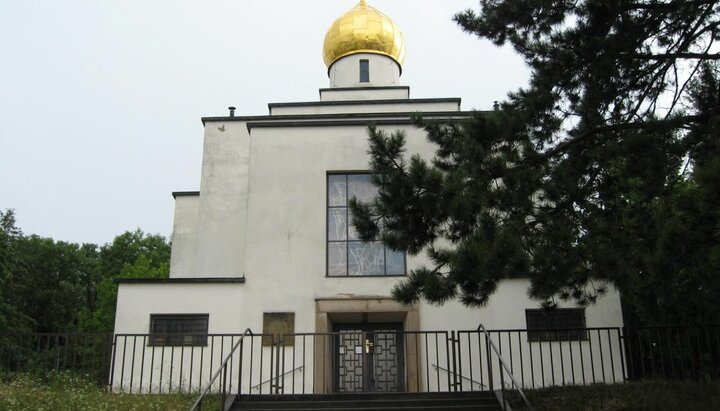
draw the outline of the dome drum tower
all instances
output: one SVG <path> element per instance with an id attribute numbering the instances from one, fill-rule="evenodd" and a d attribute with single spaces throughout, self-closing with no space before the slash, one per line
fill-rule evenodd
<path id="1" fill-rule="evenodd" d="M 402 33 L 392 20 L 376 9 L 367 5 L 365 1 L 361 0 L 357 5 L 335 21 L 329 29 L 325 37 L 323 52 L 324 61 L 328 67 L 328 73 L 331 88 L 374 87 L 398 86 L 405 54 L 405 45 Z"/>
<path id="2" fill-rule="evenodd" d="M 394 86 L 399 85 L 399 80 L 401 73 L 400 66 L 391 58 L 384 55 L 363 52 L 349 55 L 341 58 L 334 62 L 328 71 L 331 88 L 360 87 L 371 87 Z"/>

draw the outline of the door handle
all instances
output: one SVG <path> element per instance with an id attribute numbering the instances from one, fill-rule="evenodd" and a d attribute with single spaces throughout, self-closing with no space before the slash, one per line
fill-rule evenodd
<path id="1" fill-rule="evenodd" d="M 366 354 L 369 354 L 373 351 L 371 350 L 374 345 L 369 339 L 366 339 L 365 342 L 365 350 Z"/>

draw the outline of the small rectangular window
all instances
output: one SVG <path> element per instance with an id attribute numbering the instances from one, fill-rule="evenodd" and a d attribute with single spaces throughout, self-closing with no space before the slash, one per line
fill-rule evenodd
<path id="1" fill-rule="evenodd" d="M 207 346 L 208 322 L 209 314 L 151 314 L 150 319 L 150 336 L 149 345 L 172 346 Z"/>
<path id="2" fill-rule="evenodd" d="M 567 341 L 587 339 L 587 334 L 584 309 L 562 309 L 561 308 L 548 310 L 540 309 L 527 309 L 526 314 L 528 341 Z"/>
<path id="3" fill-rule="evenodd" d="M 369 60 L 365 59 L 363 59 L 359 61 L 360 69 L 360 82 L 369 82 Z"/>

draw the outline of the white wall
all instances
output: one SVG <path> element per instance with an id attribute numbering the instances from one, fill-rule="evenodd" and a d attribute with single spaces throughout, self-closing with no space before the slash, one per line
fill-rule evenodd
<path id="1" fill-rule="evenodd" d="M 399 85 L 400 77 L 400 67 L 392 58 L 383 55 L 371 53 L 356 53 L 341 58 L 332 64 L 328 71 L 330 83 L 330 87 L 352 87 L 375 86 L 392 86 Z M 359 69 L 359 61 L 363 59 L 368 60 L 369 66 L 369 82 L 360 82 Z"/>
<path id="2" fill-rule="evenodd" d="M 262 324 L 262 317 L 259 323 L 249 324 L 250 315 L 243 316 L 241 302 L 244 284 L 240 283 L 176 284 L 135 284 L 121 283 L 118 289 L 119 308 L 116 314 L 115 327 L 115 333 L 148 333 L 150 329 L 150 314 L 209 314 L 209 333 L 220 333 L 241 332 L 251 325 Z"/>
<path id="3" fill-rule="evenodd" d="M 337 104 L 325 105 L 311 105 L 279 106 L 271 107 L 270 115 L 311 115 L 334 114 L 363 113 L 396 113 L 419 112 L 448 112 L 459 111 L 460 107 L 458 101 L 435 101 L 399 100 L 396 102 L 385 102 L 378 104 L 341 104 L 340 100 Z"/>
<path id="4" fill-rule="evenodd" d="M 296 312 L 296 331 L 314 332 L 315 298 L 358 296 L 389 296 L 392 286 L 401 279 L 394 277 L 362 278 L 326 278 L 326 176 L 329 171 L 368 170 L 367 132 L 364 126 L 254 128 L 249 136 L 243 122 L 207 123 L 201 194 L 199 201 L 198 255 L 195 275 L 203 277 L 244 276 L 247 281 L 233 297 L 237 315 L 237 328 L 221 331 L 234 332 L 260 323 L 262 312 Z M 441 308 L 422 306 L 420 316 L 422 329 L 469 329 L 482 322 L 489 328 L 525 328 L 524 309 L 538 306 L 526 297 L 527 282 L 523 280 L 506 280 L 493 297 L 491 305 L 483 310 L 468 310 L 452 302 Z M 618 295 L 611 293 L 588 311 L 588 326 L 615 325 L 622 323 Z M 434 147 L 427 142 L 423 131 L 412 126 L 383 127 L 389 132 L 399 128 L 407 132 L 407 153 L 419 153 L 426 158 L 432 155 Z M 423 263 L 426 257 L 408 258 L 408 270 Z"/>
<path id="5" fill-rule="evenodd" d="M 457 316 L 458 312 L 463 312 L 462 306 L 458 301 L 449 302 L 440 307 L 421 304 L 421 328 L 427 329 L 442 323 L 448 329 L 476 329 L 481 322 L 487 329 L 526 329 L 525 309 L 531 309 L 540 308 L 539 303 L 530 299 L 527 294 L 530 283 L 528 279 L 509 279 L 501 281 L 495 293 L 491 296 L 490 303 L 485 307 L 468 310 L 466 315 Z M 612 327 L 622 324 L 622 315 L 619 294 L 615 288 L 610 286 L 607 294 L 599 298 L 596 304 L 589 306 L 586 310 L 586 327 Z M 559 308 L 575 308 L 576 304 L 560 302 Z"/>
<path id="6" fill-rule="evenodd" d="M 241 277 L 244 272 L 243 266 L 245 249 L 244 242 L 246 235 L 246 213 L 248 197 L 247 193 L 249 134 L 243 122 L 228 122 L 226 123 L 208 123 L 205 128 L 199 208 L 199 217 L 196 265 L 195 271 L 199 277 Z"/>
<path id="7" fill-rule="evenodd" d="M 309 292 L 311 287 L 298 287 L 298 282 L 292 281 L 288 284 L 275 284 L 260 280 L 245 284 L 120 284 L 118 296 L 120 307 L 116 319 L 116 342 L 113 369 L 113 386 L 116 391 L 194 391 L 206 384 L 244 330 L 249 327 L 255 333 L 262 333 L 262 312 L 293 311 L 296 315 L 295 332 L 314 332 L 314 300 Z M 524 297 L 528 282 L 524 280 L 506 280 L 501 283 L 489 306 L 481 309 L 464 307 L 454 301 L 440 307 L 420 304 L 421 331 L 448 331 L 417 338 L 420 353 L 418 366 L 423 389 L 447 390 L 447 371 L 435 367 L 447 368 L 451 345 L 446 340 L 452 330 L 460 342 L 456 353 L 462 372 L 461 382 L 464 390 L 488 388 L 489 376 L 485 336 L 475 331 L 480 320 L 490 329 L 525 329 L 525 308 L 537 308 L 538 304 Z M 492 334 L 493 340 L 518 381 L 528 388 L 567 384 L 588 384 L 596 382 L 624 382 L 621 346 L 618 329 L 590 329 L 584 341 L 530 342 L 525 332 L 512 331 Z M 171 313 L 209 314 L 209 334 L 235 334 L 235 336 L 212 336 L 205 347 L 152 347 L 144 335 L 125 335 L 148 333 L 150 314 L 167 314 Z M 287 360 L 283 368 L 287 373 L 285 383 L 288 391 L 293 384 L 297 392 L 313 390 L 313 359 L 315 340 L 310 336 L 304 343 L 297 337 L 295 346 L 284 349 Z M 618 293 L 612 288 L 608 294 L 586 310 L 587 327 L 622 327 Z M 253 337 L 253 386 L 269 378 L 271 351 L 269 347 L 261 348 L 259 337 Z M 357 278 L 343 280 L 322 288 L 348 289 L 359 282 L 375 286 L 377 291 L 389 286 L 389 282 Z M 494 352 L 491 365 L 495 389 L 499 388 L 500 367 Z M 249 338 L 244 349 L 246 363 L 243 367 L 247 381 L 251 371 L 247 363 L 250 342 Z M 230 375 L 235 379 L 239 362 L 237 352 Z M 294 371 L 298 378 L 293 381 L 291 371 L 300 366 L 302 370 Z M 260 371 L 261 354 L 264 360 L 262 378 Z M 262 388 L 266 394 L 269 388 L 265 384 Z"/>
<path id="8" fill-rule="evenodd" d="M 173 277 L 246 277 L 246 284 L 120 284 L 115 333 L 147 333 L 151 313 L 208 313 L 210 317 L 209 333 L 240 333 L 246 328 L 261 332 L 263 312 L 295 312 L 295 332 L 315 332 L 315 300 L 320 298 L 353 297 L 389 297 L 392 286 L 403 279 L 398 277 L 326 278 L 326 177 L 328 172 L 368 170 L 366 126 L 285 127 L 253 128 L 251 135 L 243 121 L 206 123 L 200 196 L 197 200 L 181 199 L 178 203 L 176 225 L 178 243 L 173 245 Z M 525 309 L 538 307 L 537 303 L 527 299 L 527 280 L 505 280 L 500 286 L 489 306 L 482 309 L 470 309 L 453 302 L 441 307 L 420 305 L 420 329 L 425 330 L 475 330 L 480 321 L 488 328 L 525 328 Z M 302 107 L 273 110 L 273 114 L 328 112 L 359 112 L 433 110 L 459 110 L 457 103 L 404 104 L 394 105 L 350 105 Z M 587 310 L 587 326 L 622 326 L 618 293 L 612 291 Z M 407 151 L 430 158 L 435 148 L 425 140 L 424 132 L 412 126 L 381 127 L 389 132 L 400 129 L 407 133 Z M 407 259 L 408 270 L 426 262 L 426 256 Z M 554 373 L 539 375 L 533 382 L 545 383 L 558 375 Z M 538 355 L 549 346 L 532 343 L 531 348 Z M 195 209 L 198 213 L 195 245 L 192 225 Z M 183 349 L 170 349 L 171 353 L 183 355 Z"/>
<path id="9" fill-rule="evenodd" d="M 199 196 L 180 195 L 175 198 L 175 208 L 173 230 L 171 241 L 172 245 L 170 267 L 170 278 L 180 278 L 193 277 L 198 274 L 196 262 L 197 244 L 197 235 L 199 216 Z"/>
<path id="10" fill-rule="evenodd" d="M 355 89 L 350 88 L 338 89 L 322 89 L 320 92 L 320 101 L 337 101 L 360 100 L 376 100 L 399 99 L 409 99 L 409 88 L 383 88 L 369 89 L 363 87 Z"/>

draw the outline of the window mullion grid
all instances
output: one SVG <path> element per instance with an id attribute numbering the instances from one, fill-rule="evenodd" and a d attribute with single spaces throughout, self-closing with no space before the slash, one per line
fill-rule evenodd
<path id="1" fill-rule="evenodd" d="M 347 245 L 348 234 L 347 225 L 347 207 L 339 206 L 332 206 L 328 204 L 326 211 L 326 221 L 327 219 L 326 228 L 326 272 L 329 277 L 330 275 L 330 245 L 336 244 L 339 245 L 345 243 L 346 259 L 346 271 L 345 276 L 349 275 L 348 274 L 348 267 L 347 258 L 348 254 Z M 330 215 L 332 210 L 339 210 L 345 208 L 345 213 L 346 235 L 345 240 L 339 239 L 331 240 L 329 235 L 330 221 Z M 341 275 L 331 275 L 334 276 L 343 276 Z"/>
<path id="2" fill-rule="evenodd" d="M 349 227 L 350 223 L 349 218 L 348 204 L 349 198 L 348 199 L 349 189 L 349 179 L 347 173 L 345 176 L 345 196 L 346 204 L 345 202 L 346 222 L 346 235 L 345 239 L 346 257 L 346 276 L 350 277 L 349 268 L 349 261 L 350 257 L 349 246 Z"/>
<path id="3" fill-rule="evenodd" d="M 383 254 L 384 258 L 383 261 L 384 275 L 387 276 L 387 265 L 388 267 L 387 260 L 387 249 L 384 243 L 383 245 Z"/>
<path id="4" fill-rule="evenodd" d="M 328 189 L 327 194 L 327 200 L 326 204 L 328 219 L 326 226 L 326 236 L 328 236 L 329 220 L 330 210 L 344 207 L 337 205 L 331 205 L 330 200 L 330 177 L 343 175 L 345 182 L 345 210 L 346 236 L 344 241 L 340 240 L 334 240 L 326 239 L 326 271 L 329 276 L 329 267 L 330 245 L 345 243 L 346 271 L 345 276 L 351 276 L 349 268 L 349 261 L 351 257 L 350 248 L 351 242 L 362 245 L 364 241 L 355 240 L 351 240 L 349 234 L 349 230 L 351 222 L 351 218 L 349 208 L 349 179 L 350 175 L 362 175 L 362 173 L 350 173 L 346 174 L 328 174 L 327 185 Z M 383 251 L 383 272 L 382 276 L 388 276 L 388 248 L 382 243 Z M 407 257 L 403 252 L 403 274 L 407 273 Z M 371 248 L 377 243 L 382 241 L 376 239 L 366 244 Z M 366 276 L 361 273 L 357 276 Z"/>
<path id="5" fill-rule="evenodd" d="M 348 181 L 348 176 L 344 174 L 345 182 L 345 197 L 346 201 L 344 205 L 331 205 L 330 200 L 330 178 L 333 174 L 329 174 L 326 183 L 327 187 L 326 214 L 326 261 L 326 275 L 330 276 L 330 244 L 340 244 L 345 243 L 346 259 L 346 272 L 344 276 L 349 276 L 349 267 L 348 238 L 349 234 L 348 227 L 348 206 L 347 199 L 348 187 L 347 189 Z M 329 240 L 330 214 L 330 210 L 344 209 L 345 209 L 345 215 L 346 235 L 345 240 Z"/>

